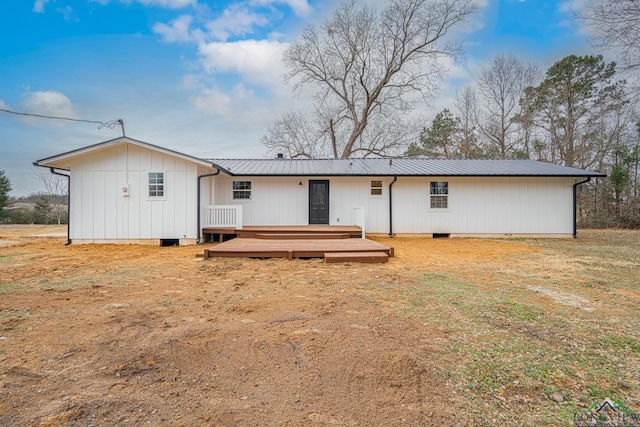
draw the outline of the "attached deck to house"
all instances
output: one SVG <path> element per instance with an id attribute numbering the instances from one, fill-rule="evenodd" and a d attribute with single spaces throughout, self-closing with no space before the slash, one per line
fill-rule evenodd
<path id="1" fill-rule="evenodd" d="M 374 263 L 387 262 L 389 257 L 393 257 L 393 247 L 389 247 L 367 239 L 360 238 L 362 233 L 360 227 L 348 226 L 298 226 L 256 227 L 245 227 L 234 232 L 238 237 L 218 244 L 204 250 L 203 259 L 217 257 L 292 258 L 324 258 L 326 262 L 365 262 Z"/>
<path id="2" fill-rule="evenodd" d="M 218 241 L 223 242 L 223 236 L 228 236 L 244 238 L 275 238 L 275 235 L 279 235 L 284 239 L 286 235 L 292 238 L 296 235 L 306 238 L 310 236 L 316 236 L 319 238 L 332 235 L 338 235 L 357 238 L 362 237 L 362 229 L 357 226 L 340 226 L 318 225 L 310 225 L 308 226 L 244 226 L 240 229 L 220 227 L 205 227 L 202 231 L 206 241 L 207 239 L 218 235 Z"/>

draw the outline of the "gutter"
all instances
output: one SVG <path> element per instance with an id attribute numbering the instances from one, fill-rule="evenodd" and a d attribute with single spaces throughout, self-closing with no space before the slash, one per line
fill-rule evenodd
<path id="1" fill-rule="evenodd" d="M 67 192 L 67 243 L 64 245 L 67 246 L 72 243 L 70 236 L 70 213 L 71 207 L 70 203 L 71 199 L 71 187 L 70 174 L 65 174 L 58 172 L 56 172 L 54 167 L 50 167 L 50 173 L 61 176 L 66 177 L 68 181 Z"/>
<path id="2" fill-rule="evenodd" d="M 200 205 L 201 199 L 201 178 L 216 176 L 220 174 L 220 169 L 216 169 L 218 170 L 214 173 L 205 174 L 198 176 L 197 181 L 197 234 L 196 244 L 200 244 L 201 237 L 202 231 L 200 227 L 201 221 L 201 209 Z"/>
<path id="3" fill-rule="evenodd" d="M 577 182 L 573 184 L 573 237 L 577 239 L 577 187 L 580 185 L 587 183 L 591 181 L 591 177 L 587 177 L 587 179 L 582 181 Z"/>
<path id="4" fill-rule="evenodd" d="M 395 175 L 393 180 L 389 185 L 389 233 L 389 237 L 394 237 L 395 235 L 393 232 L 393 222 L 392 217 L 393 205 L 392 200 L 393 202 L 392 193 L 392 189 L 397 180 L 397 175 Z"/>

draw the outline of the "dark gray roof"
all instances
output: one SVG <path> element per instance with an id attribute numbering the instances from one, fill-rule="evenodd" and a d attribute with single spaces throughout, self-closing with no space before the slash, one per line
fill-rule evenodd
<path id="1" fill-rule="evenodd" d="M 514 176 L 589 177 L 606 176 L 605 174 L 530 160 L 442 159 L 408 158 L 377 158 L 355 159 L 277 159 L 237 160 L 207 159 L 216 167 L 232 176 Z"/>

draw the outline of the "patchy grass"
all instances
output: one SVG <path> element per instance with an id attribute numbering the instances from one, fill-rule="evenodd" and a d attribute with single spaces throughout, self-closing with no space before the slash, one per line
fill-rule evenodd
<path id="1" fill-rule="evenodd" d="M 107 366 L 105 373 L 133 363 L 132 354 L 151 354 L 157 362 L 153 371 L 146 367 L 110 391 L 115 402 L 99 421 L 112 423 L 131 422 L 142 404 L 124 406 L 128 396 L 153 390 L 145 405 L 158 405 L 157 395 L 164 395 L 163 415 L 180 413 L 189 425 L 204 425 L 209 414 L 232 406 L 245 408 L 213 423 L 256 426 L 273 413 L 290 418 L 292 425 L 304 425 L 317 420 L 326 424 L 379 425 L 572 426 L 574 415 L 607 398 L 618 400 L 634 412 L 640 412 L 640 242 L 639 231 L 580 231 L 578 239 L 515 239 L 511 240 L 379 238 L 396 248 L 397 257 L 385 265 L 326 264 L 319 260 L 272 260 L 216 259 L 194 264 L 192 248 L 149 248 L 102 246 L 72 246 L 25 256 L 4 249 L 0 264 L 9 258 L 42 261 L 14 268 L 13 262 L 4 262 L 0 320 L 7 349 L 0 352 L 15 368 L 7 374 L 49 389 L 39 396 L 59 394 L 66 386 L 66 377 L 26 375 L 50 371 L 23 355 L 35 349 L 47 355 L 46 363 L 61 369 L 76 366 L 72 379 L 98 395 L 113 384 L 112 376 L 95 377 L 95 366 Z M 455 414 L 439 424 L 428 417 L 431 410 Z M 201 420 L 194 417 L 194 401 L 203 408 Z M 212 407 L 212 394 L 222 397 L 218 407 Z M 296 384 L 296 394 L 291 396 L 289 384 Z M 122 420 L 115 416 L 121 413 L 133 414 Z M 30 407 L 48 407 L 44 401 Z"/>
<path id="2" fill-rule="evenodd" d="M 585 410 L 596 401 L 609 397 L 623 402 L 640 412 L 640 279 L 640 233 L 588 231 L 583 239 L 526 239 L 503 243 L 529 246 L 542 251 L 523 255 L 519 260 L 474 267 L 468 270 L 439 267 L 439 271 L 423 273 L 400 282 L 370 281 L 360 289 L 367 292 L 371 300 L 390 305 L 402 316 L 442 328 L 446 339 L 439 339 L 440 375 L 455 383 L 458 393 L 466 398 L 460 412 L 470 412 L 477 425 L 569 425 L 574 414 Z"/>

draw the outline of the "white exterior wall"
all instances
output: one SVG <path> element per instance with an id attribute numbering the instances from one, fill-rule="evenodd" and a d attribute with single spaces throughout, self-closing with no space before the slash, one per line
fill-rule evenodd
<path id="1" fill-rule="evenodd" d="M 243 205 L 243 225 L 308 225 L 308 187 L 306 179 L 269 177 L 262 178 L 248 177 L 230 177 L 222 176 L 216 179 L 214 194 L 215 205 Z M 250 181 L 252 184 L 250 200 L 233 200 L 232 181 Z M 303 186 L 297 185 L 303 181 Z"/>
<path id="2" fill-rule="evenodd" d="M 560 234 L 567 235 L 573 233 L 573 203 L 572 192 L 573 178 L 531 178 L 463 177 L 457 178 L 399 177 L 393 188 L 393 232 L 397 234 L 418 234 L 447 233 L 453 235 L 479 235 Z M 243 205 L 243 225 L 308 225 L 308 177 L 299 178 L 255 177 L 233 177 L 221 176 L 215 178 L 214 202 L 219 205 L 234 204 Z M 389 188 L 392 178 L 358 177 L 314 177 L 310 179 L 330 180 L 330 225 L 350 225 L 354 223 L 354 207 L 365 206 L 366 227 L 367 233 L 389 233 Z M 447 181 L 449 186 L 448 209 L 430 209 L 429 186 L 430 181 Z M 232 181 L 252 181 L 252 200 L 232 200 Z M 382 195 L 371 196 L 371 180 L 382 180 Z"/>
<path id="3" fill-rule="evenodd" d="M 70 239 L 79 242 L 138 242 L 162 239 L 195 239 L 197 235 L 197 175 L 202 172 L 196 163 L 132 144 L 123 144 L 73 159 L 71 166 L 71 220 Z M 164 197 L 151 199 L 148 195 L 148 172 L 164 172 Z M 128 183 L 128 192 L 121 191 Z"/>
<path id="4" fill-rule="evenodd" d="M 439 178 L 399 178 L 393 189 L 393 203 L 394 233 L 445 233 L 462 235 L 505 234 L 573 234 L 573 178 L 529 178 L 513 177 L 497 178 L 491 177 Z M 430 209 L 429 185 L 430 181 L 448 181 L 448 209 Z"/>

